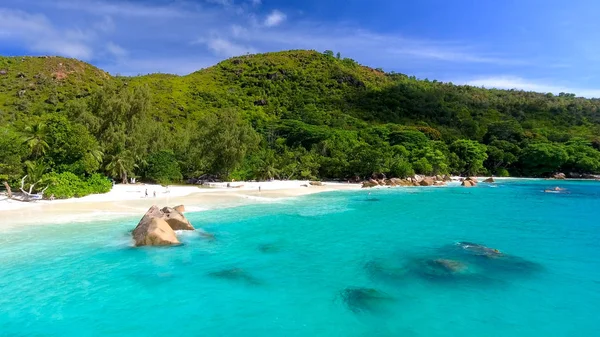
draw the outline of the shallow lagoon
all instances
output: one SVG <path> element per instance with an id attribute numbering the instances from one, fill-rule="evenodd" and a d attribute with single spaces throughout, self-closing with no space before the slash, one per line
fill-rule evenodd
<path id="1" fill-rule="evenodd" d="M 17 228 L 0 233 L 0 336 L 156 336 L 170 334 L 216 336 L 569 336 L 596 335 L 600 328 L 600 209 L 600 184 L 592 182 L 511 181 L 469 189 L 460 187 L 391 189 L 351 192 L 336 192 L 241 207 L 187 214 L 193 224 L 217 235 L 212 242 L 194 233 L 179 234 L 184 245 L 170 248 L 130 248 L 129 236 L 138 219 Z M 460 241 L 478 243 L 503 251 L 500 259 L 470 254 L 455 244 Z M 462 267 L 453 272 L 439 267 L 439 259 L 459 261 Z M 542 193 L 544 189 L 556 186 L 566 187 L 565 193 Z"/>

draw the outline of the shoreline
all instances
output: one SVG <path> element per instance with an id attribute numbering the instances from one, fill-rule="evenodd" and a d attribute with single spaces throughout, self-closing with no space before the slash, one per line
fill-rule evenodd
<path id="1" fill-rule="evenodd" d="M 22 226 L 29 226 L 53 224 L 89 222 L 95 220 L 113 220 L 142 217 L 151 205 L 166 206 L 174 206 L 182 204 L 186 207 L 186 212 L 193 212 L 234 207 L 258 203 L 266 203 L 313 194 L 333 191 L 352 190 L 359 190 L 362 185 L 331 182 L 323 182 L 323 186 L 311 186 L 308 181 L 271 181 L 267 182 L 231 182 L 229 189 L 226 183 L 212 183 L 211 187 L 187 186 L 170 186 L 166 188 L 160 185 L 140 184 L 115 185 L 109 193 L 91 195 L 80 198 L 76 198 L 56 200 L 43 200 L 32 202 L 25 202 L 10 200 L 5 197 L 0 197 L 0 217 L 5 220 L 0 223 L 0 230 L 9 229 Z M 149 197 L 144 197 L 147 189 Z"/>
<path id="2" fill-rule="evenodd" d="M 286 199 L 325 192 L 362 189 L 360 183 L 323 182 L 323 186 L 313 186 L 307 181 L 238 182 L 222 183 L 211 183 L 209 188 L 195 185 L 178 185 L 166 187 L 149 184 L 117 184 L 109 193 L 89 195 L 84 197 L 56 200 L 43 200 L 32 202 L 23 202 L 8 199 L 4 196 L 0 196 L 0 216 L 3 220 L 0 224 L 0 230 L 24 226 L 28 226 L 67 223 L 82 223 L 92 221 L 106 221 L 141 217 L 152 205 L 169 206 L 184 205 L 187 212 L 196 212 L 261 203 L 271 203 Z M 552 181 L 558 183 L 562 181 L 595 181 L 588 179 L 569 179 L 561 180 L 538 178 L 504 177 L 493 177 L 497 182 L 516 181 Z M 459 177 L 454 176 L 447 186 L 430 186 L 433 188 L 460 187 Z M 480 182 L 490 177 L 476 177 Z M 388 186 L 380 186 L 373 189 L 388 188 Z M 144 197 L 147 189 L 149 197 Z"/>

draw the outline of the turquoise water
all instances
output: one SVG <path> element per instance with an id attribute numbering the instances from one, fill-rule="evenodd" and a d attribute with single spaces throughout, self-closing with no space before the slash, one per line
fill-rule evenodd
<path id="1" fill-rule="evenodd" d="M 216 240 L 210 242 L 194 233 L 180 234 L 184 245 L 170 248 L 130 248 L 128 238 L 138 219 L 21 228 L 0 232 L 0 336 L 282 336 L 596 336 L 600 328 L 600 184 L 591 182 L 560 182 L 532 181 L 499 183 L 497 187 L 388 189 L 368 191 L 337 192 L 229 209 L 188 214 L 193 224 L 216 234 Z M 474 242 L 501 250 L 505 255 L 483 257 L 454 244 L 458 241 Z M 430 261 L 442 258 L 462 262 L 455 274 L 438 268 Z M 542 193 L 543 189 L 558 185 L 567 188 L 563 193 Z"/>

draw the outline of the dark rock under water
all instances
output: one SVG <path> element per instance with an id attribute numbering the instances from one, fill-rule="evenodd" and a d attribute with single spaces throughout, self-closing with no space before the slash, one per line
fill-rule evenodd
<path id="1" fill-rule="evenodd" d="M 452 246 L 445 247 L 442 249 L 447 255 L 475 265 L 483 272 L 488 274 L 497 273 L 529 274 L 538 272 L 544 270 L 541 264 L 524 259 L 520 257 L 501 252 L 500 250 L 488 247 L 480 244 L 468 242 L 460 242 Z"/>
<path id="2" fill-rule="evenodd" d="M 340 296 L 348 308 L 350 310 L 355 313 L 360 313 L 367 312 L 374 313 L 383 311 L 385 304 L 396 301 L 394 298 L 378 290 L 372 288 L 356 287 L 348 287 L 340 292 Z"/>
<path id="3" fill-rule="evenodd" d="M 396 283 L 403 281 L 406 279 L 408 273 L 405 267 L 388 264 L 378 260 L 373 260 L 368 262 L 364 266 L 364 268 L 367 273 L 372 279 L 382 281 Z"/>
<path id="4" fill-rule="evenodd" d="M 240 268 L 232 268 L 230 269 L 225 269 L 220 271 L 214 272 L 209 273 L 208 276 L 221 279 L 236 281 L 242 282 L 251 285 L 258 285 L 262 283 L 259 280 L 244 270 Z"/>
<path id="5" fill-rule="evenodd" d="M 258 250 L 263 253 L 276 253 L 280 251 L 280 247 L 276 244 L 272 243 L 264 243 L 266 244 L 261 244 L 258 246 Z"/>

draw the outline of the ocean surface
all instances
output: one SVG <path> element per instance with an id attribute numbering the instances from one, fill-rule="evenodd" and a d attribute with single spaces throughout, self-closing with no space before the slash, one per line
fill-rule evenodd
<path id="1" fill-rule="evenodd" d="M 0 336 L 417 336 L 514 336 L 600 336 L 600 182 L 510 181 L 468 189 L 459 187 L 386 189 L 326 193 L 234 208 L 186 214 L 193 224 L 215 234 L 212 241 L 190 232 L 178 234 L 184 245 L 167 248 L 131 248 L 130 233 L 140 219 L 22 227 L 0 232 Z M 557 185 L 566 189 L 558 194 L 542 192 Z"/>

